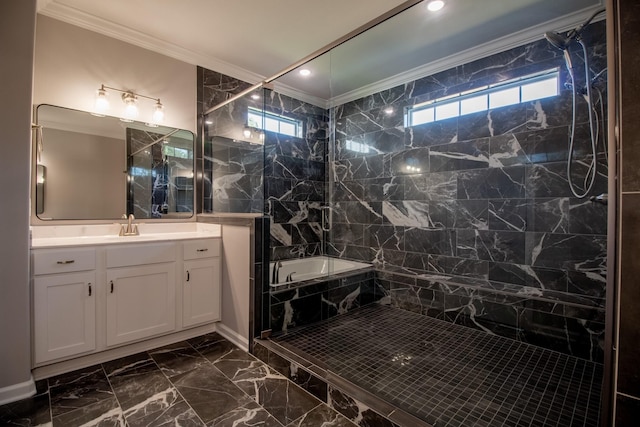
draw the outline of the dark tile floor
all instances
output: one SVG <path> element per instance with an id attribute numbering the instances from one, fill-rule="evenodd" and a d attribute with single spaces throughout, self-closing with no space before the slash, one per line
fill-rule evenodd
<path id="1" fill-rule="evenodd" d="M 602 376 L 602 365 L 538 347 L 387 306 L 375 304 L 275 338 L 277 343 L 323 368 L 333 372 L 405 411 L 437 427 L 498 426 L 527 426 L 594 427 L 598 425 Z"/>
<path id="2" fill-rule="evenodd" d="M 214 333 L 183 342 L 43 380 L 37 382 L 38 394 L 34 397 L 0 407 L 0 426 L 130 426 L 187 426 L 246 427 L 250 426 L 281 427 L 318 426 L 355 427 L 351 422 L 293 383 L 247 353 L 237 348 L 218 334 Z"/>

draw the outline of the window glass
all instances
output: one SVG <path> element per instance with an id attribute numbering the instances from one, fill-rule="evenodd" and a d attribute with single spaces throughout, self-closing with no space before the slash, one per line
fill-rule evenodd
<path id="1" fill-rule="evenodd" d="M 436 120 L 442 120 L 450 118 L 459 116 L 459 108 L 460 102 L 452 102 L 437 106 L 435 109 Z"/>
<path id="2" fill-rule="evenodd" d="M 460 101 L 461 106 L 460 111 L 461 115 L 469 114 L 481 111 L 486 111 L 488 108 L 488 95 L 481 95 L 473 97 Z"/>
<path id="3" fill-rule="evenodd" d="M 526 102 L 534 100 L 558 95 L 558 83 L 557 78 L 554 78 L 526 84 L 521 86 L 521 102 Z"/>
<path id="4" fill-rule="evenodd" d="M 492 109 L 510 105 L 517 104 L 520 102 L 520 91 L 519 87 L 515 87 L 507 89 L 501 90 L 489 94 L 489 108 Z"/>

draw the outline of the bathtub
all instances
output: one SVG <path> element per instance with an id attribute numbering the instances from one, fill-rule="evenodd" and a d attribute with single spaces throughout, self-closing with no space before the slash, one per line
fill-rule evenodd
<path id="1" fill-rule="evenodd" d="M 279 279 L 278 283 L 273 283 L 273 273 L 275 262 L 270 263 L 269 279 L 271 287 L 280 287 L 319 278 L 323 278 L 329 275 L 334 275 L 372 267 L 371 264 L 322 256 L 312 257 L 281 261 L 281 266 L 279 270 Z M 291 275 L 291 281 L 286 279 Z"/>

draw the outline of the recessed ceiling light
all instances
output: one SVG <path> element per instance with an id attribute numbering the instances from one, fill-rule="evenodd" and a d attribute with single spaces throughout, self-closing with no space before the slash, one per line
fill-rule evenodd
<path id="1" fill-rule="evenodd" d="M 384 113 L 388 115 L 392 115 L 394 113 L 394 109 L 392 107 L 388 107 L 384 109 Z"/>
<path id="2" fill-rule="evenodd" d="M 304 76 L 308 76 L 311 75 L 311 71 L 308 69 L 300 69 L 299 71 L 300 75 Z"/>
<path id="3" fill-rule="evenodd" d="M 431 0 L 427 5 L 428 10 L 434 12 L 441 10 L 444 6 L 444 1 L 440 0 Z"/>
<path id="4" fill-rule="evenodd" d="M 259 95 L 255 93 L 251 95 L 251 98 L 255 100 L 256 100 L 260 99 L 260 95 Z"/>
<path id="5" fill-rule="evenodd" d="M 213 121 L 209 120 L 207 120 L 206 119 L 205 124 L 209 125 L 213 124 Z"/>

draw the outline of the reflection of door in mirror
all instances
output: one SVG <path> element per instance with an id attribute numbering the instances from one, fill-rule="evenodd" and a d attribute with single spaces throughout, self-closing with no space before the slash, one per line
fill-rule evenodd
<path id="1" fill-rule="evenodd" d="M 125 212 L 125 201 L 122 196 L 122 189 L 125 188 L 126 176 L 124 172 L 125 147 L 122 140 L 99 135 L 93 135 L 61 129 L 55 129 L 44 126 L 43 131 L 43 141 L 40 165 L 46 167 L 49 173 L 42 185 L 42 192 L 46 191 L 48 203 L 44 204 L 44 198 L 36 197 L 36 211 L 41 219 L 117 218 Z M 38 190 L 38 182 L 36 182 L 36 193 Z"/>

